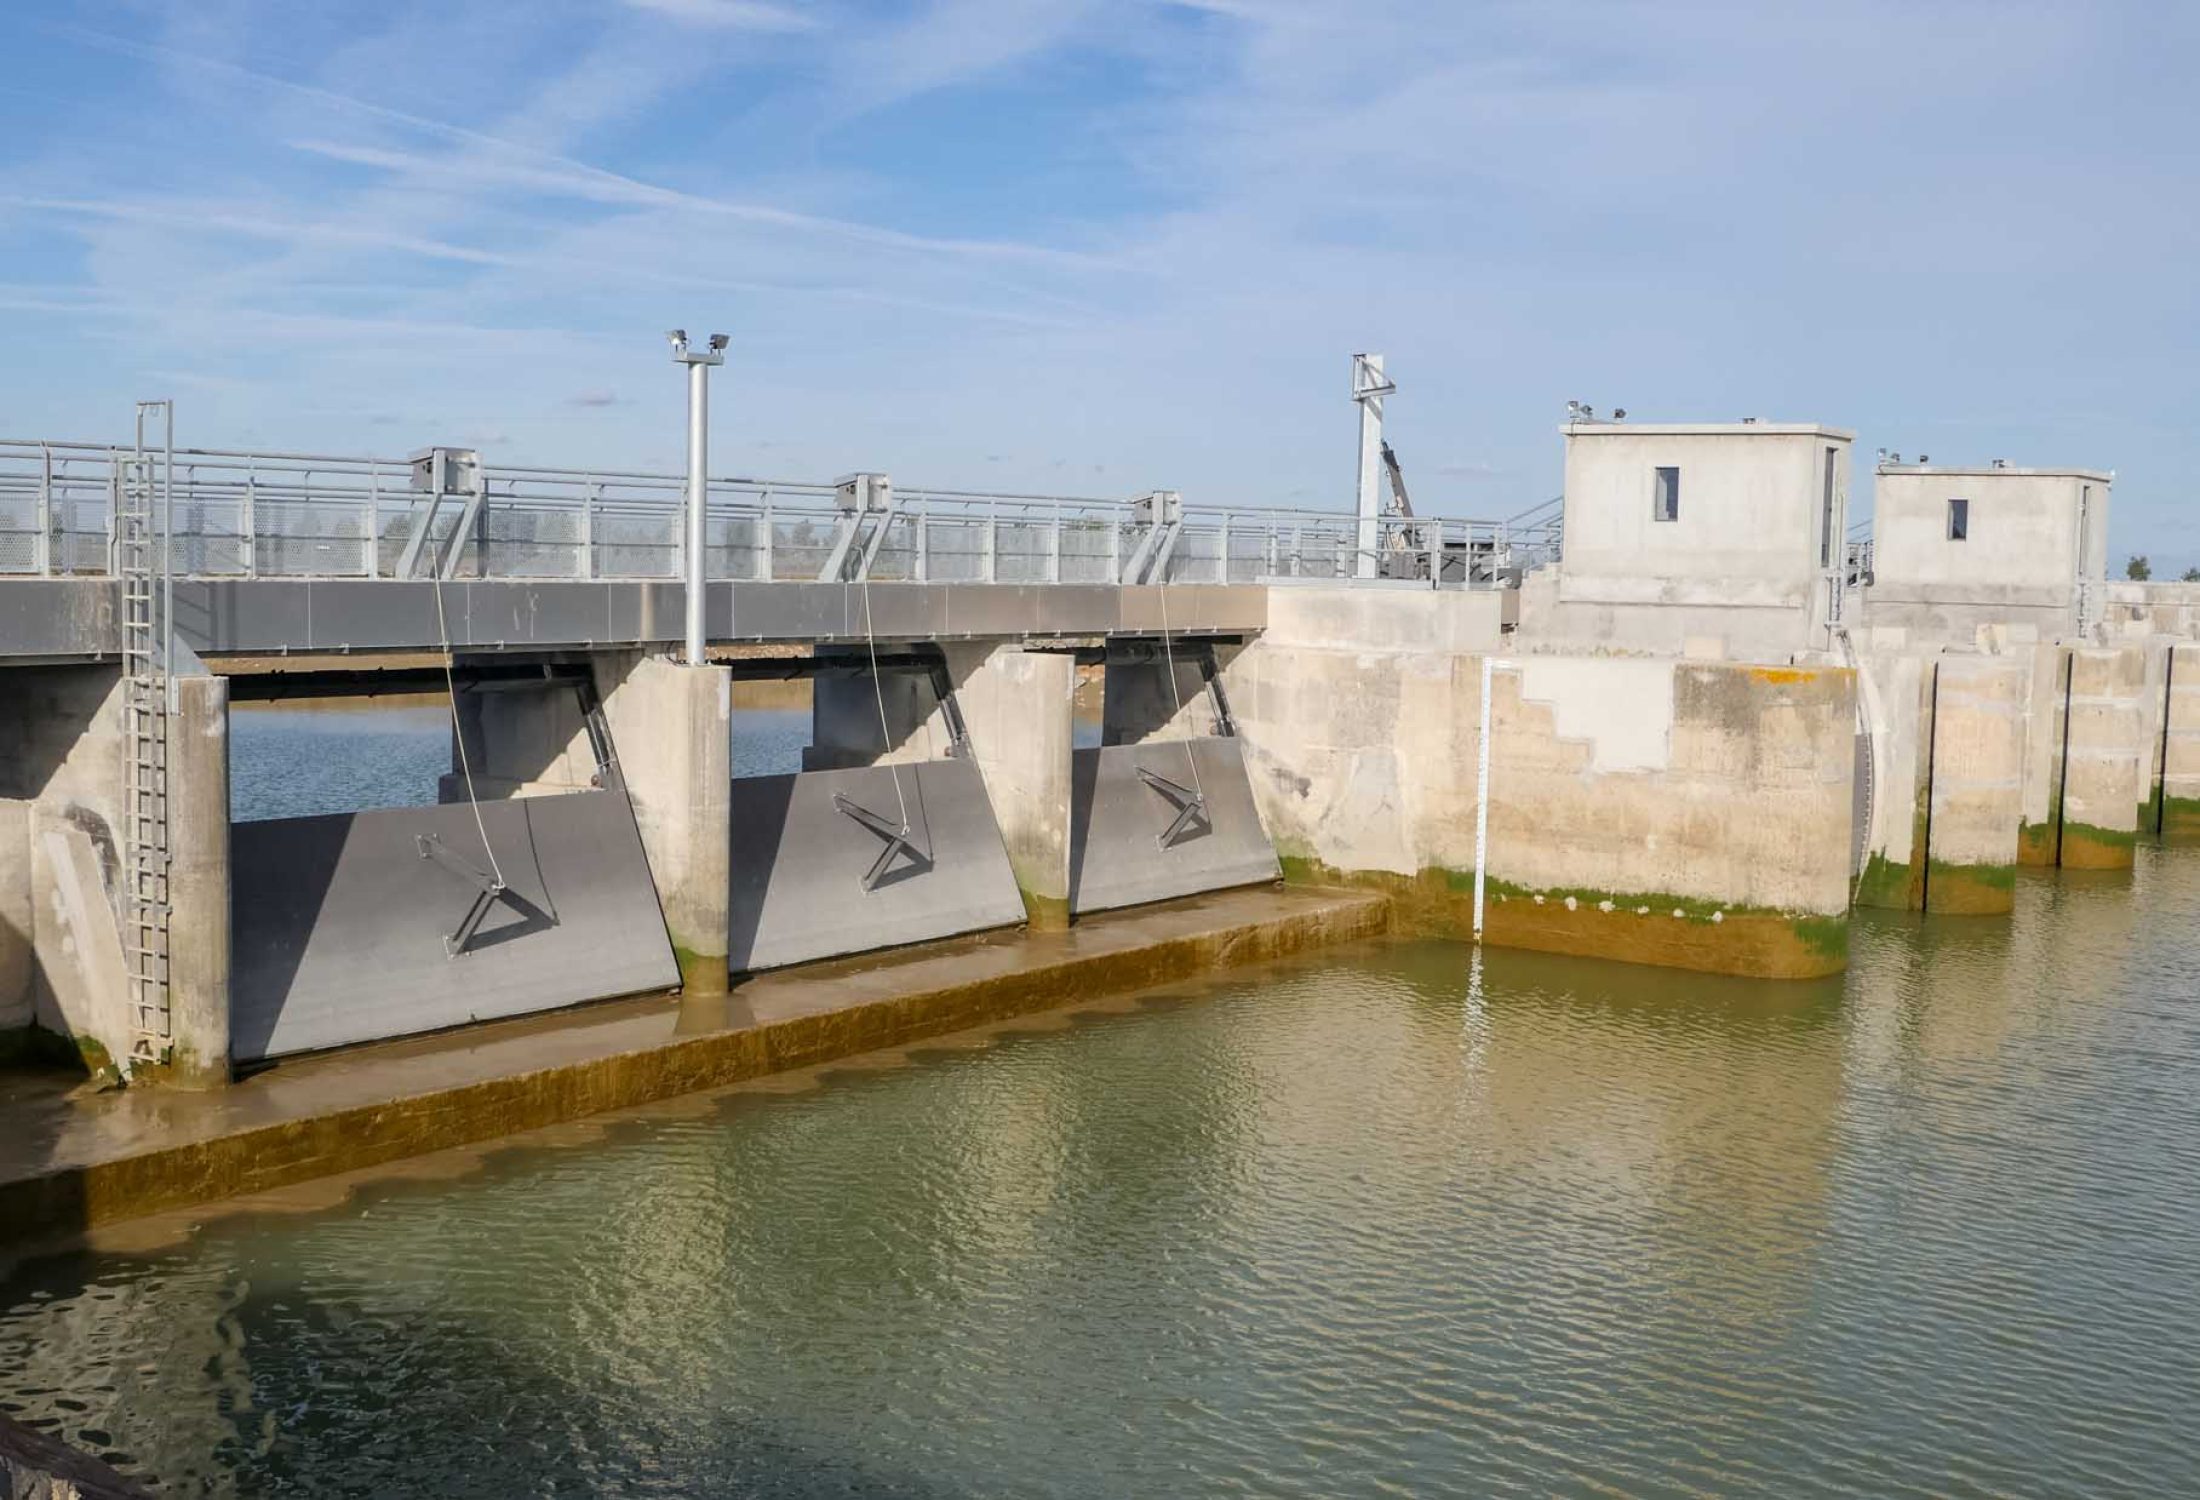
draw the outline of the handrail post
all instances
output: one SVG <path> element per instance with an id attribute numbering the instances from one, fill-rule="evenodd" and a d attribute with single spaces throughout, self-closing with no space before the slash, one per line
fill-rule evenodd
<path id="1" fill-rule="evenodd" d="M 1108 582 L 1118 585 L 1122 584 L 1122 515 L 1118 512 L 1111 516 Z"/>
<path id="2" fill-rule="evenodd" d="M 915 532 L 912 565 L 913 581 L 924 582 L 929 579 L 928 556 L 928 501 L 920 498 L 917 503 L 914 525 Z"/>
<path id="3" fill-rule="evenodd" d="M 379 463 L 370 461 L 369 470 L 369 495 L 363 505 L 362 571 L 364 578 L 373 579 L 378 576 L 378 560 L 377 537 L 379 521 Z"/>
<path id="4" fill-rule="evenodd" d="M 585 481 L 583 489 L 580 552 L 578 560 L 579 575 L 584 579 L 593 580 L 597 575 L 594 555 L 596 507 L 599 496 L 599 483 L 592 477 Z"/>
<path id="5" fill-rule="evenodd" d="M 771 500 L 771 488 L 767 485 L 761 490 L 761 533 L 758 548 L 758 578 L 762 581 L 770 581 L 774 576 L 774 546 L 775 524 Z"/>
<path id="6" fill-rule="evenodd" d="M 256 484 L 256 469 L 248 471 L 239 517 L 245 576 L 252 579 L 258 577 Z M 310 484 L 310 472 L 305 477 L 305 483 Z"/>
<path id="7" fill-rule="evenodd" d="M 1229 573 L 1231 520 L 1230 514 L 1226 510 L 1221 517 L 1218 538 L 1217 583 L 1227 585 L 1230 581 Z"/>
<path id="8" fill-rule="evenodd" d="M 1052 505 L 1048 582 L 1057 583 L 1062 582 L 1062 525 L 1061 502 L 1055 501 Z"/>
<path id="9" fill-rule="evenodd" d="M 982 548 L 982 581 L 989 583 L 996 582 L 997 564 L 997 501 L 989 499 Z"/>
<path id="10" fill-rule="evenodd" d="M 51 545 L 53 462 L 50 446 L 41 444 L 41 477 L 35 516 L 36 532 L 33 545 L 32 571 L 42 577 L 51 577 L 52 550 Z"/>

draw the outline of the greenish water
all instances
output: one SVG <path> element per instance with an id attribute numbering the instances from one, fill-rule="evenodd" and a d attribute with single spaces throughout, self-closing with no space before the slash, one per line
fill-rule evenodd
<path id="1" fill-rule="evenodd" d="M 698 1110 L 625 1121 L 595 1144 L 512 1150 L 457 1181 L 386 1185 L 312 1216 L 220 1219 L 170 1251 L 41 1261 L 0 1286 L 0 1405 L 158 1477 L 170 1493 L 361 1495 L 2172 1495 L 2200 1487 L 2200 859 L 2143 851 L 2135 878 L 2021 880 L 2016 918 L 1860 923 L 1851 974 L 1823 985 L 1758 985 L 1524 955 L 1424 944 L 1346 950 L 881 1069 L 841 1070 L 806 1092 L 734 1092 Z"/>

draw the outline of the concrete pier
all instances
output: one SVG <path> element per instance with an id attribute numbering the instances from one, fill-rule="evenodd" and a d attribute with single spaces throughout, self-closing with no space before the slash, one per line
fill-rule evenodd
<path id="1" fill-rule="evenodd" d="M 1076 666 L 1075 655 L 1064 651 L 1036 651 L 1014 646 L 957 645 L 949 649 L 949 668 L 964 723 L 1032 928 L 1042 930 L 1062 929 L 1069 925 L 1072 735 Z"/>
<path id="2" fill-rule="evenodd" d="M 731 672 L 723 665 L 688 666 L 660 656 L 626 653 L 597 659 L 597 686 L 686 992 L 697 994 L 722 993 L 728 986 L 731 763 L 730 720 Z"/>
<path id="3" fill-rule="evenodd" d="M 2131 867 L 2142 790 L 2144 653 L 2141 647 L 2079 648 L 2070 652 L 2058 862 L 2069 868 L 2122 869 Z"/>
<path id="4" fill-rule="evenodd" d="M 954 737 L 930 674 L 921 671 L 887 670 L 872 674 L 866 652 L 835 653 L 832 659 L 855 670 L 818 675 L 812 682 L 812 743 L 803 749 L 802 768 L 808 772 L 886 764 L 908 764 L 944 758 L 951 752 Z"/>
<path id="5" fill-rule="evenodd" d="M 1931 750 L 1927 820 L 1927 857 L 1922 904 L 1927 911 L 1957 914 L 1999 914 L 2012 910 L 2019 824 L 2021 820 L 2023 723 L 2027 681 L 2023 665 L 1987 656 L 1944 655 L 1932 662 Z"/>
<path id="6" fill-rule="evenodd" d="M 2177 842 L 2200 842 L 2200 644 L 2180 643 L 2175 648 L 2167 665 L 2162 743 L 2162 771 L 2158 831 L 2164 839 Z"/>
<path id="7" fill-rule="evenodd" d="M 170 899 L 169 958 L 172 1047 L 166 1071 L 170 1081 L 193 1087 L 214 1087 L 229 1081 L 231 1070 L 231 847 L 229 679 L 200 673 L 172 678 L 172 721 L 169 739 Z"/>
<path id="8" fill-rule="evenodd" d="M 453 702 L 452 769 L 439 780 L 439 801 L 453 803 L 467 800 L 469 774 L 473 795 L 484 800 L 557 794 L 594 786 L 598 767 L 580 696 L 572 681 L 491 681 L 464 683 Z"/>

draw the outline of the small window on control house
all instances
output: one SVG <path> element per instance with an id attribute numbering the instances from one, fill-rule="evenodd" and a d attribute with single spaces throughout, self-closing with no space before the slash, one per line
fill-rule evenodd
<path id="1" fill-rule="evenodd" d="M 1968 525 L 1968 498 L 1951 498 L 1948 502 L 1947 536 L 1951 541 L 1967 541 Z"/>
<path id="2" fill-rule="evenodd" d="M 1679 507 L 1680 471 L 1678 467 L 1658 466 L 1655 470 L 1653 520 L 1660 522 L 1677 521 Z"/>

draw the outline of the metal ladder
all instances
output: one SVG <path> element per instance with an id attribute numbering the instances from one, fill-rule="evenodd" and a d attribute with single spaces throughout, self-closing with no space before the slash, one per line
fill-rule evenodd
<path id="1" fill-rule="evenodd" d="M 170 862 L 168 771 L 172 600 L 170 553 L 172 530 L 173 411 L 170 401 L 139 402 L 135 450 L 122 459 L 115 518 L 116 571 L 121 582 L 125 766 L 123 947 L 132 1029 L 130 1067 L 164 1062 L 171 1051 L 173 1035 L 169 964 Z M 158 452 L 147 448 L 149 420 L 157 413 L 162 435 Z"/>

